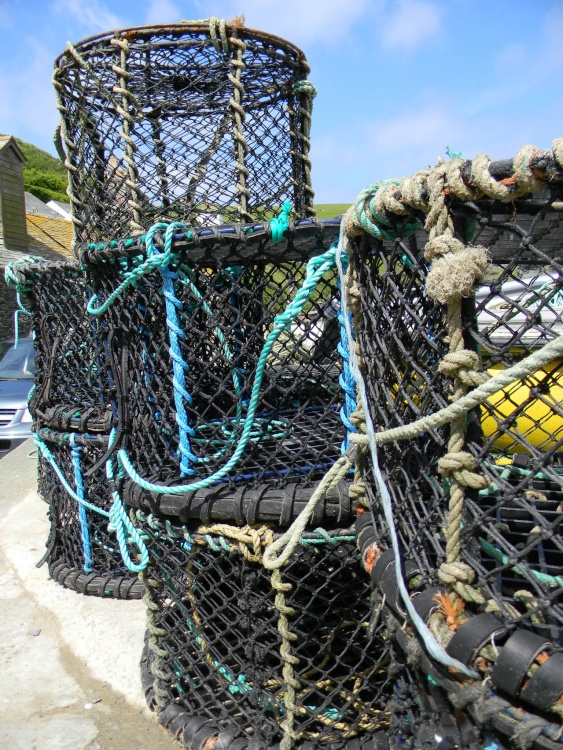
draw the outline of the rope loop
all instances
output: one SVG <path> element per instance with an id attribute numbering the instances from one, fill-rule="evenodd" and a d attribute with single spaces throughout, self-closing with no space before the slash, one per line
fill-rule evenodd
<path id="1" fill-rule="evenodd" d="M 106 462 L 106 475 L 112 489 L 112 496 L 113 502 L 108 515 L 109 519 L 108 531 L 115 532 L 124 564 L 132 572 L 140 573 L 147 568 L 149 561 L 149 555 L 147 547 L 139 531 L 132 523 L 125 509 L 118 490 L 115 484 L 113 462 L 111 455 Z M 128 544 L 136 546 L 140 555 L 140 563 L 135 563 L 131 557 Z M 109 446 L 113 448 L 116 432 L 114 427 L 110 436 Z"/>

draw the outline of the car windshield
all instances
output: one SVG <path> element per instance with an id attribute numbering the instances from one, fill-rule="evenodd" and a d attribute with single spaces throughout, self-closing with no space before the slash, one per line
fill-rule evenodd
<path id="1" fill-rule="evenodd" d="M 13 346 L 6 350 L 0 360 L 0 380 L 32 380 L 35 372 L 35 352 L 32 341 L 20 341 L 17 348 Z"/>

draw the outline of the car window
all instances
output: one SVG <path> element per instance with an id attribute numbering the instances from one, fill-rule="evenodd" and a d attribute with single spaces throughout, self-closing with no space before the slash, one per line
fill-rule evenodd
<path id="1" fill-rule="evenodd" d="M 4 354 L 0 360 L 0 379 L 33 379 L 35 371 L 35 351 L 31 341 L 21 341 L 17 348 L 11 346 Z"/>

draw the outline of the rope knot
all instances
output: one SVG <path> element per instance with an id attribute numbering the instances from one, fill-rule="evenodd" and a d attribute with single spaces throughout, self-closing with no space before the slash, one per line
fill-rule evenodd
<path id="1" fill-rule="evenodd" d="M 489 480 L 485 477 L 475 471 L 477 467 L 476 461 L 473 455 L 464 451 L 446 453 L 438 462 L 438 471 L 443 476 L 452 478 L 461 485 L 475 489 L 485 489 L 489 484 Z"/>
<path id="2" fill-rule="evenodd" d="M 297 80 L 293 85 L 293 91 L 297 94 L 303 94 L 307 96 L 311 99 L 314 99 L 317 95 L 318 92 L 316 86 L 311 82 L 307 80 Z"/>
<path id="3" fill-rule="evenodd" d="M 451 378 L 458 378 L 465 386 L 477 386 L 486 382 L 489 378 L 488 373 L 477 371 L 480 366 L 480 361 L 478 355 L 474 352 L 464 349 L 455 352 L 451 352 L 445 355 L 438 368 L 439 372 Z"/>
<path id="4" fill-rule="evenodd" d="M 449 304 L 472 294 L 475 283 L 481 279 L 489 262 L 489 256 L 487 250 L 480 246 L 465 246 L 458 240 L 452 237 L 440 236 L 429 241 L 426 246 L 424 257 L 432 263 L 426 282 L 426 289 L 431 299 L 441 304 Z"/>
<path id="5" fill-rule="evenodd" d="M 472 586 L 475 579 L 475 571 L 467 564 L 461 561 L 455 561 L 457 562 L 443 563 L 438 570 L 438 576 L 440 581 L 451 588 L 466 601 L 481 605 L 485 603 L 485 599 L 481 592 Z"/>
<path id="6" fill-rule="evenodd" d="M 475 571 L 466 563 L 460 561 L 452 563 L 443 563 L 438 570 L 438 576 L 441 582 L 446 585 L 453 585 L 456 583 L 472 584 L 475 579 Z"/>
<path id="7" fill-rule="evenodd" d="M 434 237 L 427 242 L 424 252 L 424 256 L 427 261 L 431 262 L 450 253 L 457 253 L 462 252 L 466 249 L 462 242 L 450 235 L 442 235 Z"/>

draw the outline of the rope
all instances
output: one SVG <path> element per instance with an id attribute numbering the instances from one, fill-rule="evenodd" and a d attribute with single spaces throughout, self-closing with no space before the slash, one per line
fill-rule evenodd
<path id="1" fill-rule="evenodd" d="M 208 487 L 226 476 L 238 463 L 252 435 L 255 417 L 258 406 L 262 381 L 268 357 L 277 339 L 283 331 L 287 330 L 293 321 L 302 310 L 322 277 L 335 266 L 335 249 L 331 248 L 324 253 L 311 259 L 307 265 L 305 278 L 301 287 L 284 312 L 274 319 L 274 324 L 265 342 L 257 364 L 256 371 L 246 416 L 244 420 L 241 433 L 232 456 L 224 466 L 208 477 L 185 485 L 169 487 L 148 482 L 139 475 L 133 466 L 125 449 L 118 451 L 118 463 L 136 483 L 145 490 L 153 492 L 157 491 L 164 494 L 177 495 Z M 165 238 L 165 251 L 159 255 L 153 256 L 131 273 L 137 280 L 155 268 L 166 267 L 173 259 L 172 246 L 173 234 L 171 230 Z M 122 291 L 133 282 L 129 276 L 110 296 L 100 308 L 93 308 L 94 297 L 90 300 L 89 309 L 93 309 L 95 314 L 100 314 L 112 304 Z"/>
<path id="2" fill-rule="evenodd" d="M 344 394 L 344 402 L 339 412 L 341 420 L 346 429 L 346 435 L 341 445 L 341 453 L 344 453 L 350 447 L 350 433 L 357 432 L 356 426 L 352 423 L 350 417 L 357 409 L 355 382 L 349 364 L 350 357 L 348 340 L 342 307 L 340 306 L 338 310 L 337 316 L 340 328 L 340 340 L 337 346 L 337 350 L 340 355 L 342 363 L 342 370 L 339 376 L 339 384 Z M 346 271 L 348 265 L 347 261 L 343 261 L 343 270 Z M 341 288 L 339 279 L 339 289 Z"/>
<path id="3" fill-rule="evenodd" d="M 236 36 L 236 25 L 230 29 L 232 34 L 227 40 L 224 20 L 219 23 L 224 53 L 229 54 L 229 43 L 235 49 L 235 53 L 229 62 L 235 73 L 228 73 L 228 78 L 233 86 L 233 95 L 228 102 L 233 114 L 233 140 L 235 144 L 237 183 L 235 189 L 239 197 L 241 222 L 252 222 L 252 217 L 248 210 L 248 203 L 251 194 L 246 184 L 249 173 L 245 160 L 248 148 L 243 128 L 246 116 L 242 103 L 245 91 L 241 80 L 242 74 L 246 67 L 243 57 L 247 45 Z M 213 39 L 212 23 L 210 18 L 210 31 Z M 216 43 L 216 49 L 220 50 Z"/>
<path id="4" fill-rule="evenodd" d="M 476 407 L 482 404 L 495 393 L 532 374 L 555 359 L 563 356 L 563 335 L 560 335 L 513 366 L 502 371 L 455 402 L 433 414 L 428 415 L 406 425 L 376 433 L 376 441 L 378 445 L 384 445 L 395 441 L 412 439 L 435 428 L 440 427 L 466 414 Z"/>
<path id="5" fill-rule="evenodd" d="M 37 434 L 34 434 L 34 441 L 43 456 L 48 460 L 64 488 L 71 497 L 80 505 L 105 517 L 109 518 L 108 512 L 92 504 L 85 499 L 80 497 L 70 486 L 65 476 L 60 468 L 57 464 L 55 459 L 47 445 Z"/>
<path id="6" fill-rule="evenodd" d="M 296 692 L 300 687 L 300 683 L 295 677 L 295 666 L 301 661 L 292 652 L 291 643 L 297 640 L 297 635 L 290 630 L 288 617 L 295 615 L 295 610 L 286 604 L 286 595 L 292 588 L 291 584 L 283 582 L 279 568 L 272 571 L 271 584 L 275 592 L 275 606 L 279 613 L 278 626 L 278 631 L 281 637 L 280 654 L 282 661 L 282 675 L 285 686 L 284 697 L 285 714 L 280 726 L 284 733 L 280 745 L 280 750 L 291 750 L 294 741 L 300 739 L 300 733 L 295 731 L 294 722 L 298 707 L 296 703 Z M 265 554 L 270 550 L 269 546 Z"/>
<path id="7" fill-rule="evenodd" d="M 179 430 L 180 450 L 180 476 L 193 475 L 197 472 L 190 466 L 190 462 L 195 462 L 197 459 L 190 446 L 190 439 L 195 436 L 195 431 L 189 426 L 185 403 L 191 405 L 192 399 L 185 386 L 185 375 L 189 368 L 182 356 L 179 340 L 184 339 L 185 335 L 179 324 L 178 313 L 182 311 L 182 304 L 175 295 L 174 284 L 177 274 L 169 270 L 167 266 L 160 266 L 159 271 L 163 279 L 163 294 L 165 298 L 166 316 L 170 344 L 169 351 L 173 366 L 173 381 L 175 412 L 175 417 Z M 162 223 L 152 226 L 147 233 L 146 238 L 147 255 L 149 258 L 158 252 L 154 247 L 154 236 L 159 229 L 165 228 L 164 253 L 171 253 L 172 249 L 174 230 L 186 227 L 182 223 L 174 222 L 168 225 Z"/>
<path id="8" fill-rule="evenodd" d="M 297 155 L 302 162 L 304 175 L 303 185 L 303 189 L 305 193 L 305 204 L 306 217 L 315 216 L 314 201 L 314 191 L 312 187 L 311 171 L 312 163 L 309 155 L 311 144 L 310 135 L 312 120 L 313 101 L 317 94 L 317 88 L 309 80 L 299 80 L 294 83 L 293 89 L 300 99 L 297 109 L 302 119 L 302 126 L 300 130 L 298 129 L 297 135 L 301 143 L 301 149 L 299 149 Z M 291 135 L 296 136 L 295 132 L 291 130 Z"/>
<path id="9" fill-rule="evenodd" d="M 285 231 L 289 228 L 289 216 L 292 209 L 292 205 L 290 201 L 286 201 L 283 205 L 280 213 L 277 217 L 270 219 L 270 225 L 273 242 L 277 243 L 283 240 Z"/>
<path id="10" fill-rule="evenodd" d="M 372 461 L 372 467 L 381 498 L 383 510 L 390 534 L 395 560 L 395 568 L 397 585 L 407 611 L 414 625 L 431 656 L 444 665 L 455 669 L 470 676 L 475 677 L 475 673 L 459 661 L 450 657 L 418 614 L 412 603 L 402 575 L 401 562 L 401 556 L 396 528 L 393 513 L 391 497 L 380 470 L 378 459 L 376 437 L 373 422 L 371 418 L 365 384 L 359 367 L 355 347 L 350 347 L 350 367 L 355 380 L 360 402 L 364 412 L 368 443 Z M 348 313 L 347 292 L 346 281 L 343 270 L 342 257 L 347 239 L 345 235 L 345 226 L 343 221 L 341 228 L 336 257 L 336 262 L 341 284 L 341 303 L 348 340 L 352 342 L 352 333 Z"/>
<path id="11" fill-rule="evenodd" d="M 138 530 L 132 523 L 125 509 L 115 483 L 113 461 L 111 455 L 106 462 L 106 475 L 111 488 L 113 502 L 109 514 L 108 532 L 115 531 L 123 561 L 130 571 L 138 573 L 146 569 L 149 562 L 149 555 L 147 547 Z M 140 555 L 140 563 L 134 563 L 130 555 L 128 547 L 130 543 L 136 546 Z M 108 450 L 112 448 L 116 432 L 114 427 L 110 436 Z"/>
<path id="12" fill-rule="evenodd" d="M 119 76 L 120 86 L 113 89 L 114 93 L 121 94 L 121 106 L 117 106 L 117 110 L 122 118 L 122 129 L 118 132 L 125 142 L 125 147 L 123 153 L 123 158 L 127 165 L 128 179 L 124 182 L 131 189 L 131 197 L 128 203 L 132 210 L 133 218 L 130 223 L 133 232 L 143 232 L 142 217 L 142 207 L 139 201 L 142 194 L 139 184 L 139 173 L 135 158 L 137 147 L 131 135 L 135 119 L 130 111 L 131 105 L 135 106 L 140 110 L 140 106 L 129 89 L 128 82 L 130 75 L 127 71 L 127 61 L 130 51 L 129 43 L 127 39 L 112 38 L 109 43 L 119 48 L 120 52 L 120 66 L 112 64 L 112 70 Z"/>
<path id="13" fill-rule="evenodd" d="M 310 519 L 315 508 L 322 499 L 345 478 L 353 463 L 349 454 L 345 452 L 335 463 L 325 475 L 309 499 L 305 507 L 286 532 L 270 545 L 264 553 L 264 567 L 269 570 L 277 570 L 286 564 L 300 542 L 301 537 Z"/>
<path id="14" fill-rule="evenodd" d="M 92 572 L 93 568 L 92 548 L 90 536 L 90 528 L 86 509 L 81 502 L 78 508 L 82 543 L 84 555 L 84 571 L 88 573 Z M 81 464 L 81 460 L 83 452 L 83 447 L 77 444 L 75 434 L 71 434 L 69 440 L 72 447 L 71 454 L 74 471 L 76 493 L 82 500 L 86 500 L 86 492 L 84 487 Z"/>
<path id="15" fill-rule="evenodd" d="M 16 291 L 16 299 L 18 307 L 14 312 L 14 348 L 17 349 L 19 342 L 19 316 L 23 314 L 26 315 L 32 315 L 31 311 L 26 309 L 21 300 L 21 293 L 30 292 L 32 282 L 25 280 L 25 272 L 27 267 L 31 264 L 44 261 L 43 257 L 27 255 L 16 261 L 9 262 L 4 270 L 4 274 L 5 280 L 8 286 Z"/>

